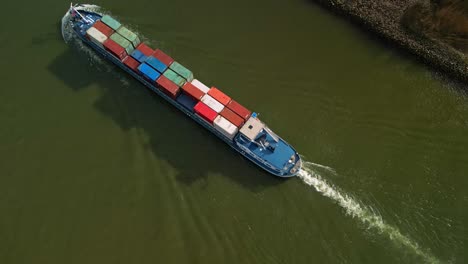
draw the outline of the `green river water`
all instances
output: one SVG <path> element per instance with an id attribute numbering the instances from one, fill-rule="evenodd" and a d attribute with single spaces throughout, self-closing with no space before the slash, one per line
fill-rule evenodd
<path id="1" fill-rule="evenodd" d="M 233 151 L 218 139 L 118 69 L 72 41 L 68 46 L 62 39 L 61 21 L 69 2 L 46 0 L 27 3 L 13 0 L 4 4 L 0 28 L 1 68 L 0 103 L 0 259 L 1 264 L 45 263 L 319 263 L 467 263 L 468 256 L 468 98 L 459 86 L 442 81 L 424 66 L 357 27 L 306 0 L 173 1 L 100 1 L 96 3 L 144 36 L 151 45 L 163 49 L 192 70 L 197 78 L 210 85 L 215 85 L 245 105 L 261 114 L 261 119 L 299 151 L 307 162 L 299 177 L 283 181 L 267 174 Z"/>

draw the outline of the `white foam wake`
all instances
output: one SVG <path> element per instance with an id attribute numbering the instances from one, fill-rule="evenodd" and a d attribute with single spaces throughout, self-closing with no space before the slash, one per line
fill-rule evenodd
<path id="1" fill-rule="evenodd" d="M 91 65 L 97 67 L 97 69 L 107 71 L 117 75 L 119 79 L 124 85 L 128 86 L 128 81 L 122 75 L 118 75 L 113 71 L 109 64 L 105 63 L 105 61 L 92 49 L 81 41 L 79 39 L 74 33 L 72 28 L 71 17 L 68 10 L 62 18 L 61 23 L 61 29 L 63 38 L 66 43 L 71 44 L 78 49 L 86 54 L 86 57 Z M 86 4 L 81 4 L 75 8 L 80 11 L 82 10 L 95 12 L 102 15 L 105 11 L 100 7 L 96 5 Z"/>
<path id="2" fill-rule="evenodd" d="M 420 247 L 417 243 L 401 233 L 397 228 L 385 223 L 380 215 L 376 214 L 371 208 L 364 206 L 352 197 L 344 193 L 326 181 L 318 174 L 312 170 L 312 167 L 328 167 L 322 165 L 318 166 L 314 163 L 304 162 L 303 166 L 298 175 L 306 184 L 315 188 L 320 193 L 326 197 L 330 198 L 343 208 L 347 214 L 357 219 L 369 227 L 389 237 L 389 238 L 400 246 L 403 246 L 415 254 L 428 263 L 440 263 L 440 261 Z"/>
<path id="3" fill-rule="evenodd" d="M 130 85 L 128 80 L 125 75 L 120 75 L 120 71 L 116 71 L 107 63 L 91 48 L 83 43 L 74 33 L 72 28 L 71 17 L 70 13 L 67 11 L 61 20 L 61 30 L 62 36 L 65 42 L 69 44 L 73 44 L 73 46 L 78 48 L 81 51 L 85 53 L 90 65 L 97 67 L 97 69 L 106 71 L 116 76 L 120 81 L 123 85 L 128 86 Z M 103 15 L 104 14 L 111 14 L 106 10 L 105 10 L 99 6 L 90 4 L 81 4 L 74 9 L 81 11 L 81 10 L 93 12 Z"/>
<path id="4" fill-rule="evenodd" d="M 314 167 L 315 167 L 326 170 L 328 172 L 332 173 L 333 175 L 337 175 L 337 173 L 335 169 L 331 168 L 331 167 L 316 163 L 310 162 L 305 162 L 308 167 L 310 168 L 311 166 Z M 302 156 L 301 157 L 304 161 L 304 157 Z"/>

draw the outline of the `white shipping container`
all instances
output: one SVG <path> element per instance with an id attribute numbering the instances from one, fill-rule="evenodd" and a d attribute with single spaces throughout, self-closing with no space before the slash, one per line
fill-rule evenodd
<path id="1" fill-rule="evenodd" d="M 224 105 L 223 105 L 212 97 L 210 95 L 206 94 L 202 97 L 201 101 L 211 108 L 213 110 L 219 113 L 224 109 Z"/>
<path id="2" fill-rule="evenodd" d="M 216 129 L 222 133 L 224 135 L 231 139 L 237 134 L 238 130 L 238 128 L 233 124 L 223 117 L 219 115 L 220 116 L 217 116 L 213 123 L 215 128 Z"/>
<path id="3" fill-rule="evenodd" d="M 198 80 L 197 79 L 193 79 L 195 80 L 192 80 L 191 84 L 193 85 L 203 92 L 206 93 L 210 90 L 210 88 Z"/>
<path id="4" fill-rule="evenodd" d="M 100 31 L 93 27 L 90 27 L 86 32 L 87 36 L 89 37 L 92 42 L 101 47 L 103 46 L 103 44 L 107 39 L 107 37 L 102 33 Z"/>

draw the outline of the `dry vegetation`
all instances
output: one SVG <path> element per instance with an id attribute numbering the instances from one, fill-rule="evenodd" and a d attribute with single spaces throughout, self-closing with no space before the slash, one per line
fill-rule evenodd
<path id="1" fill-rule="evenodd" d="M 468 0 L 308 0 L 317 2 L 351 19 L 395 44 L 413 53 L 430 66 L 442 71 L 468 84 Z"/>
<path id="2" fill-rule="evenodd" d="M 413 32 L 429 38 L 439 40 L 468 55 L 468 1 L 464 0 L 432 0 L 429 2 L 421 2 L 414 5 L 409 8 L 408 9 L 403 17 L 403 24 Z"/>

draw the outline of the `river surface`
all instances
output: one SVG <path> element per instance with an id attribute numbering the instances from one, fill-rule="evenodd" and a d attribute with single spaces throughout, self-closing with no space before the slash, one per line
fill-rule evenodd
<path id="1" fill-rule="evenodd" d="M 34 263 L 201 263 L 467 263 L 468 256 L 468 98 L 458 86 L 447 83 L 409 56 L 392 48 L 355 26 L 306 0 L 170 1 L 100 1 L 95 3 L 140 33 L 152 46 L 163 49 L 192 70 L 197 78 L 210 85 L 215 85 L 256 112 L 271 128 L 295 147 L 307 162 L 299 177 L 284 180 L 268 175 L 134 80 L 76 43 L 66 44 L 62 38 L 60 21 L 68 6 L 67 1 L 46 0 L 29 2 L 13 1 L 4 4 L 0 28 L 1 68 L 0 106 L 0 264 Z"/>

